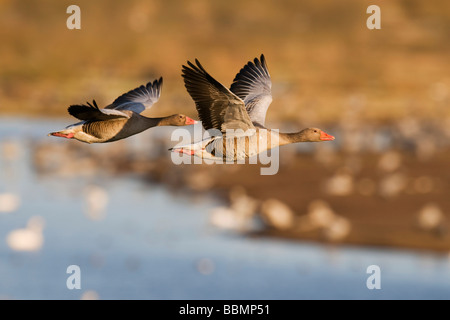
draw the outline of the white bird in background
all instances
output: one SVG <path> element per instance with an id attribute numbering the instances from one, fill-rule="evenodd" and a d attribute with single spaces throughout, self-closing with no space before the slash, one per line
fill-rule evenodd
<path id="1" fill-rule="evenodd" d="M 17 194 L 11 193 L 0 193 L 0 213 L 9 213 L 17 210 L 20 205 L 20 198 Z"/>
<path id="2" fill-rule="evenodd" d="M 274 198 L 269 198 L 262 203 L 261 210 L 261 215 L 266 223 L 268 225 L 276 229 L 285 230 L 292 228 L 294 225 L 295 214 L 288 205 Z"/>
<path id="3" fill-rule="evenodd" d="M 94 290 L 87 290 L 82 294 L 80 299 L 83 300 L 99 300 L 99 294 Z"/>
<path id="4" fill-rule="evenodd" d="M 230 192 L 230 205 L 226 207 L 224 206 L 213 208 L 211 211 L 211 223 L 216 226 L 226 229 L 232 229 L 242 231 L 246 231 L 252 229 L 253 220 L 258 204 L 257 200 L 249 196 L 244 188 L 236 185 Z"/>
<path id="5" fill-rule="evenodd" d="M 109 200 L 108 194 L 106 190 L 99 186 L 93 185 L 89 185 L 84 189 L 85 203 L 85 208 L 84 212 L 87 217 L 92 220 L 100 220 L 104 219 L 106 215 L 106 211 Z"/>
<path id="6" fill-rule="evenodd" d="M 16 251 L 37 251 L 41 249 L 44 241 L 43 234 L 42 232 L 44 227 L 44 219 L 40 216 L 34 216 L 29 219 L 27 223 L 27 227 L 22 229 L 16 229 L 12 231 L 7 235 L 6 239 L 8 246 L 12 249 Z"/>
<path id="7" fill-rule="evenodd" d="M 424 230 L 429 231 L 439 231 L 439 229 L 442 229 L 445 217 L 440 206 L 435 203 L 431 202 L 432 203 L 428 203 L 421 208 L 418 213 L 417 220 L 419 227 Z"/>

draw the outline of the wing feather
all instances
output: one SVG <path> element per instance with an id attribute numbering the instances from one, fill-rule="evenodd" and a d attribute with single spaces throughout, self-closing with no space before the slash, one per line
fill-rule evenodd
<path id="1" fill-rule="evenodd" d="M 196 65 L 188 61 L 188 66 L 183 65 L 182 69 L 182 73 L 187 91 L 195 102 L 199 118 L 202 122 L 204 128 L 207 130 L 214 128 L 224 132 L 228 129 L 240 129 L 245 132 L 249 129 L 255 129 L 246 110 L 244 101 L 237 96 L 207 73 L 198 60 L 196 59 Z"/>
<path id="2" fill-rule="evenodd" d="M 129 115 L 123 112 L 116 110 L 112 110 L 100 109 L 97 104 L 95 100 L 93 100 L 93 104 L 87 102 L 87 105 L 71 105 L 68 109 L 69 114 L 80 120 L 89 121 L 99 121 L 116 119 L 123 118 L 129 118 Z"/>
<path id="3" fill-rule="evenodd" d="M 236 76 L 230 88 L 231 91 L 244 101 L 248 113 L 253 123 L 261 126 L 265 126 L 265 119 L 268 108 L 272 101 L 271 87 L 272 85 L 270 76 L 264 55 L 261 55 L 260 59 L 255 58 L 253 61 L 249 61 L 239 72 Z"/>
<path id="4" fill-rule="evenodd" d="M 123 94 L 114 100 L 115 101 L 104 109 L 128 110 L 140 113 L 147 109 L 149 109 L 159 100 L 161 92 L 163 80 L 161 76 L 159 79 L 152 82 L 148 82 L 145 86 L 143 85 Z"/>

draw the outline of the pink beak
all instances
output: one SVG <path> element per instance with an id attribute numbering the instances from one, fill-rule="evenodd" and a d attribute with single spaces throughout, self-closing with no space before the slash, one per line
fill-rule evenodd
<path id="1" fill-rule="evenodd" d="M 53 132 L 49 134 L 50 137 L 50 135 L 52 136 L 61 137 L 65 138 L 70 139 L 74 137 L 74 134 L 72 133 L 67 134 L 63 134 L 59 132 Z"/>
<path id="2" fill-rule="evenodd" d="M 197 121 L 192 119 L 192 118 L 186 116 L 186 125 L 192 125 L 197 123 Z"/>
<path id="3" fill-rule="evenodd" d="M 172 149 L 168 149 L 173 152 L 185 154 L 193 156 L 192 155 L 194 154 L 194 150 L 189 150 L 182 148 L 170 148 Z"/>
<path id="4" fill-rule="evenodd" d="M 335 137 L 326 133 L 323 131 L 321 131 L 320 138 L 320 140 L 325 141 L 330 141 L 335 139 Z"/>

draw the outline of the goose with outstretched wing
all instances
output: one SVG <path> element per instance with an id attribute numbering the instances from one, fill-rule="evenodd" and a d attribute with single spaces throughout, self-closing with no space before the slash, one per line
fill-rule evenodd
<path id="1" fill-rule="evenodd" d="M 151 118 L 141 115 L 142 112 L 149 109 L 159 100 L 161 92 L 163 80 L 160 78 L 129 91 L 120 96 L 112 103 L 104 108 L 99 108 L 94 99 L 92 104 L 88 102 L 86 105 L 71 105 L 68 109 L 69 114 L 82 121 L 71 125 L 62 130 L 48 134 L 53 136 L 79 140 L 79 141 L 89 143 L 103 143 L 115 141 L 126 138 L 144 131 L 150 128 L 158 126 L 182 126 L 194 124 L 196 121 L 182 114 L 174 114 L 169 116 L 158 118 Z"/>
<path id="2" fill-rule="evenodd" d="M 270 91 L 271 83 L 263 55 L 260 60 L 255 59 L 254 63 L 250 62 L 238 73 L 230 89 L 224 86 L 212 77 L 196 59 L 194 64 L 188 61 L 182 68 L 182 75 L 186 89 L 195 103 L 198 115 L 205 130 L 211 130 L 220 131 L 220 135 L 214 134 L 209 138 L 199 142 L 172 148 L 171 151 L 192 155 L 206 159 L 220 159 L 228 161 L 236 161 L 251 157 L 264 151 L 275 147 L 298 142 L 316 142 L 334 140 L 334 137 L 317 128 L 307 128 L 295 133 L 281 133 L 264 127 L 266 111 L 272 100 Z"/>

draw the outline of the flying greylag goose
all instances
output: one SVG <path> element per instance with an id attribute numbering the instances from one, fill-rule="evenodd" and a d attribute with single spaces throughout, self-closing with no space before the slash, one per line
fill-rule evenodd
<path id="1" fill-rule="evenodd" d="M 188 66 L 182 66 L 182 73 L 187 91 L 195 102 L 198 115 L 205 130 L 216 129 L 222 134 L 188 145 L 175 147 L 170 150 L 207 159 L 233 161 L 242 160 L 278 146 L 299 142 L 316 142 L 334 140 L 334 137 L 317 128 L 307 128 L 295 133 L 280 133 L 276 130 L 272 130 L 264 127 L 266 112 L 272 100 L 271 91 L 271 82 L 263 54 L 261 60 L 255 59 L 254 63 L 250 62 L 239 72 L 234 80 L 230 90 L 217 81 L 205 70 L 196 58 L 196 65 L 188 61 Z"/>
<path id="2" fill-rule="evenodd" d="M 120 96 L 111 104 L 101 110 L 94 99 L 92 104 L 87 101 L 87 105 L 71 105 L 68 109 L 69 114 L 82 121 L 71 125 L 60 131 L 50 133 L 49 135 L 71 139 L 73 138 L 86 143 L 102 143 L 115 141 L 126 138 L 156 126 L 181 126 L 195 124 L 196 121 L 182 114 L 175 114 L 170 116 L 159 118 L 151 118 L 141 115 L 142 112 L 151 108 L 158 100 L 160 96 L 162 85 L 162 78 L 160 78 L 132 90 Z"/>

